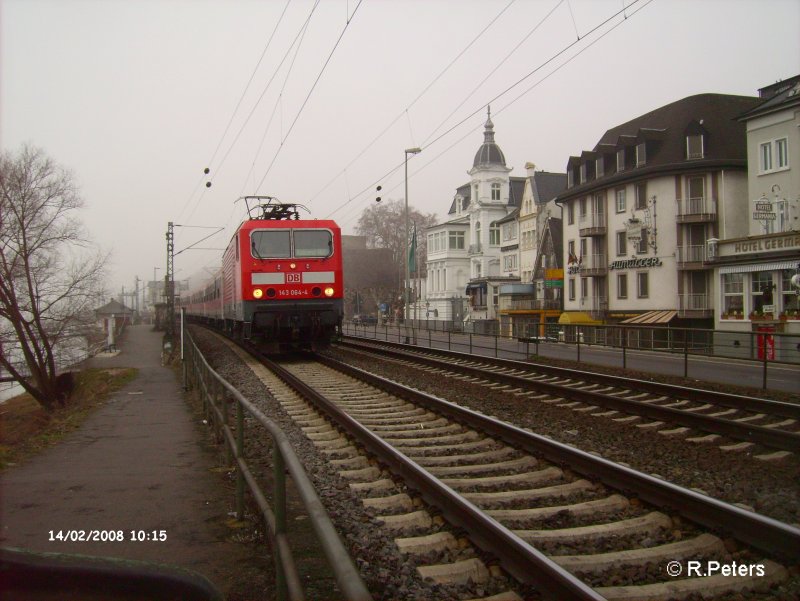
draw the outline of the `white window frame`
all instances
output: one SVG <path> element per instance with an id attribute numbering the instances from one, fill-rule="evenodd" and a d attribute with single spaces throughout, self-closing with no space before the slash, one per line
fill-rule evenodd
<path id="1" fill-rule="evenodd" d="M 626 188 L 620 188 L 615 190 L 615 203 L 616 213 L 624 213 L 627 207 L 626 198 Z"/>
<path id="2" fill-rule="evenodd" d="M 646 142 L 642 142 L 637 145 L 635 151 L 636 167 L 640 167 L 646 164 Z"/>
<path id="3" fill-rule="evenodd" d="M 649 272 L 644 271 L 637 272 L 637 298 L 649 298 Z M 644 286 L 642 286 L 642 282 L 644 282 Z"/>
<path id="4" fill-rule="evenodd" d="M 596 177 L 599 178 L 604 176 L 604 157 L 600 156 L 595 161 Z"/>
<path id="5" fill-rule="evenodd" d="M 616 256 L 623 257 L 627 255 L 627 233 L 625 230 L 616 232 Z"/>
<path id="6" fill-rule="evenodd" d="M 773 170 L 772 141 L 759 144 L 759 169 L 760 173 L 765 173 L 772 172 Z"/>
<path id="7" fill-rule="evenodd" d="M 628 282 L 627 273 L 621 273 L 617 275 L 617 299 L 628 299 Z"/>
<path id="8" fill-rule="evenodd" d="M 701 134 L 696 134 L 692 135 L 686 135 L 686 153 L 687 159 L 700 159 L 704 158 L 704 136 Z M 692 143 L 692 139 L 699 140 L 699 152 L 693 152 Z"/>
<path id="9" fill-rule="evenodd" d="M 620 148 L 616 153 L 616 164 L 617 172 L 621 172 L 625 170 L 625 148 Z"/>
<path id="10" fill-rule="evenodd" d="M 788 154 L 789 150 L 788 143 L 788 138 L 784 137 L 775 140 L 775 157 L 776 170 L 789 169 L 789 158 Z"/>
<path id="11" fill-rule="evenodd" d="M 491 197 L 492 201 L 497 201 L 501 200 L 501 184 L 496 182 L 491 184 Z"/>
<path id="12" fill-rule="evenodd" d="M 500 226 L 495 223 L 491 223 L 489 231 L 489 246 L 500 246 L 501 237 L 501 233 Z"/>

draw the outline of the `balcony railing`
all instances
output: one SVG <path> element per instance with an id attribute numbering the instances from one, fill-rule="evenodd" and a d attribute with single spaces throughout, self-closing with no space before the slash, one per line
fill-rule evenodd
<path id="1" fill-rule="evenodd" d="M 561 301 L 553 299 L 505 299 L 501 297 L 500 302 L 500 309 L 516 311 L 525 310 L 557 310 L 561 309 Z"/>
<path id="2" fill-rule="evenodd" d="M 676 248 L 676 260 L 678 264 L 695 263 L 702 263 L 706 257 L 705 245 L 688 245 Z"/>
<path id="3" fill-rule="evenodd" d="M 584 259 L 581 271 L 582 275 L 590 276 L 595 275 L 602 275 L 606 273 L 608 267 L 606 254 L 601 253 L 593 254 Z"/>
<path id="4" fill-rule="evenodd" d="M 689 294 L 678 294 L 678 308 L 680 313 L 684 314 L 688 312 L 707 312 L 711 311 L 710 298 L 707 293 L 693 293 Z"/>
<path id="5" fill-rule="evenodd" d="M 684 220 L 692 220 L 715 219 L 717 214 L 717 203 L 716 199 L 707 197 L 691 197 L 680 200 L 679 207 L 678 217 Z"/>
<path id="6" fill-rule="evenodd" d="M 579 215 L 578 222 L 581 235 L 604 234 L 606 229 L 606 217 L 605 213 L 589 213 L 587 214 Z"/>

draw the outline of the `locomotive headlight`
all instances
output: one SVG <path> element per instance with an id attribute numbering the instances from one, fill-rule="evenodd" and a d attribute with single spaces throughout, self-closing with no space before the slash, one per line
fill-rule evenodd
<path id="1" fill-rule="evenodd" d="M 334 294 L 334 289 L 331 287 L 326 287 L 324 291 L 325 295 L 328 297 L 332 297 Z"/>
<path id="2" fill-rule="evenodd" d="M 291 263 L 290 266 L 291 269 L 295 269 L 296 268 L 296 264 L 295 263 Z"/>
<path id="3" fill-rule="evenodd" d="M 254 298 L 259 299 L 263 296 L 263 291 L 260 289 L 257 288 L 253 290 L 253 294 Z"/>

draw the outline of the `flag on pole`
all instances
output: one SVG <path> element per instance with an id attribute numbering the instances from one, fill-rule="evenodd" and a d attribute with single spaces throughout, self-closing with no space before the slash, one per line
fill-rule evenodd
<path id="1" fill-rule="evenodd" d="M 410 273 L 412 271 L 416 273 L 416 225 L 414 224 L 412 233 L 411 244 L 409 249 L 408 264 Z"/>

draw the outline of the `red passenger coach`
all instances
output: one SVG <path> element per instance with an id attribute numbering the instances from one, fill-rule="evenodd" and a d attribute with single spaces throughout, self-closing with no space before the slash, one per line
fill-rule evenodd
<path id="1" fill-rule="evenodd" d="M 340 229 L 334 221 L 299 219 L 298 205 L 277 204 L 267 197 L 247 197 L 246 201 L 268 201 L 264 204 L 258 204 L 256 216 L 242 223 L 223 254 L 221 294 L 222 323 L 226 330 L 237 336 L 253 340 L 271 351 L 325 345 L 339 332 L 343 314 L 343 290 L 341 236 Z M 254 211 L 248 206 L 251 217 Z"/>

